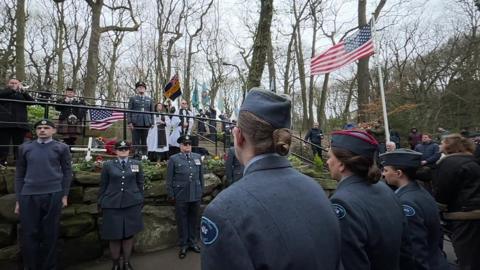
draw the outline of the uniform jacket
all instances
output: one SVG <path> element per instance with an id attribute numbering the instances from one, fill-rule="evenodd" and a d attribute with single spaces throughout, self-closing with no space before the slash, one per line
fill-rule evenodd
<path id="1" fill-rule="evenodd" d="M 19 128 L 29 130 L 27 115 L 27 104 L 25 103 L 16 102 L 0 101 L 0 128 Z M 26 92 L 18 92 L 11 89 L 7 88 L 0 91 L 0 98 L 5 99 L 29 101 L 35 100 Z"/>
<path id="2" fill-rule="evenodd" d="M 179 153 L 170 157 L 169 160 L 167 170 L 167 190 L 169 197 L 173 197 L 178 202 L 187 202 L 200 201 L 202 197 L 204 184 L 202 164 L 201 163 L 201 155 L 194 153 L 189 153 L 190 157 L 188 160 L 184 153 Z"/>
<path id="3" fill-rule="evenodd" d="M 147 96 L 135 95 L 137 96 L 130 97 L 128 105 L 128 109 L 131 110 L 146 112 L 154 112 L 154 104 L 151 98 Z M 145 127 L 149 127 L 153 125 L 154 121 L 153 114 L 137 113 L 127 113 L 127 121 L 135 126 Z"/>
<path id="4" fill-rule="evenodd" d="M 411 245 L 411 253 L 413 256 L 414 269 L 431 270 L 446 270 L 450 269 L 448 263 L 443 255 L 440 242 L 442 237 L 441 232 L 439 212 L 437 205 L 430 193 L 420 186 L 414 180 L 406 186 L 400 188 L 396 194 L 399 198 L 408 221 L 408 228 L 407 230 Z"/>
<path id="5" fill-rule="evenodd" d="M 224 190 L 207 206 L 202 218 L 201 233 L 203 246 L 201 255 L 202 270 L 251 270 L 255 269 L 284 270 L 328 270 L 339 269 L 340 261 L 340 233 L 337 220 L 323 189 L 310 178 L 293 169 L 286 158 L 272 154 L 249 165 L 242 180 Z"/>
<path id="6" fill-rule="evenodd" d="M 459 154 L 452 154 L 446 156 L 437 163 L 437 168 L 434 174 L 434 179 L 433 186 L 435 199 L 440 203 L 447 205 L 448 211 L 452 212 L 463 211 L 469 211 L 477 209 L 480 209 L 480 166 L 473 155 Z"/>
<path id="7" fill-rule="evenodd" d="M 101 208 L 126 208 L 135 205 L 142 204 L 144 199 L 144 176 L 141 164 L 138 160 L 128 159 L 124 170 L 118 158 L 113 160 L 110 160 L 104 163 L 102 168 L 100 188 L 98 198 L 98 203 Z"/>
<path id="8" fill-rule="evenodd" d="M 244 167 L 235 156 L 235 152 L 234 147 L 230 147 L 227 153 L 227 158 L 225 162 L 225 172 L 228 184 L 232 184 L 242 178 L 244 169 Z"/>
<path id="9" fill-rule="evenodd" d="M 402 241 L 406 236 L 404 232 L 406 221 L 401 205 L 393 192 L 385 183 L 381 182 L 370 184 L 363 178 L 354 175 L 344 179 L 339 183 L 336 191 L 331 198 L 331 202 L 339 220 L 342 238 L 342 263 L 345 270 L 398 270 L 400 265 Z"/>
<path id="10" fill-rule="evenodd" d="M 77 117 L 79 121 L 83 120 L 86 114 L 86 109 L 76 107 L 62 106 L 55 106 L 55 109 L 60 112 L 59 119 L 60 120 L 67 120 L 69 116 L 73 114 Z M 67 102 L 64 98 L 57 100 L 57 103 L 71 105 L 86 105 L 86 104 L 83 99 L 80 99 L 76 97 L 72 100 Z"/>
<path id="11" fill-rule="evenodd" d="M 306 135 L 304 139 L 307 141 L 309 141 L 312 143 L 316 144 L 321 145 L 321 141 L 323 137 L 323 131 L 318 128 L 311 128 Z"/>

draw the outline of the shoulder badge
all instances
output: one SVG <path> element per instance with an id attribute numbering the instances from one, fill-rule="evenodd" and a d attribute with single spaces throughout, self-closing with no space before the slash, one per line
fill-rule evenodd
<path id="1" fill-rule="evenodd" d="M 414 216 L 416 212 L 415 213 L 415 209 L 412 206 L 404 204 L 402 205 L 403 209 L 404 215 L 408 217 Z"/>
<path id="2" fill-rule="evenodd" d="M 212 244 L 217 240 L 219 231 L 217 226 L 214 222 L 207 218 L 203 216 L 202 215 L 201 224 L 201 240 L 203 244 L 207 246 Z"/>
<path id="3" fill-rule="evenodd" d="M 333 203 L 335 204 L 332 204 L 333 209 L 338 219 L 341 219 L 345 217 L 346 216 L 346 212 L 345 208 L 341 205 L 337 204 Z"/>

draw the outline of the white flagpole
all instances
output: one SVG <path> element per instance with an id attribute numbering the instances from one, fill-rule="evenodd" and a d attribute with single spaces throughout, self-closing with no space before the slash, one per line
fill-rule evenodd
<path id="1" fill-rule="evenodd" d="M 390 135 L 388 119 L 385 96 L 384 87 L 383 76 L 381 68 L 379 61 L 378 53 L 376 52 L 375 51 L 374 58 L 374 62 L 378 69 L 379 82 L 381 98 L 382 103 L 383 115 L 385 134 L 386 143 L 390 142 Z M 372 18 L 372 40 L 374 44 L 374 48 L 378 50 L 379 46 L 377 46 L 376 37 L 376 25 L 375 16 L 373 13 Z"/>

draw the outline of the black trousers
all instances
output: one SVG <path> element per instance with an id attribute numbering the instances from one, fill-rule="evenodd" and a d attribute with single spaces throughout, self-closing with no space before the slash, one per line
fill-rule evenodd
<path id="1" fill-rule="evenodd" d="M 24 138 L 27 131 L 27 130 L 19 128 L 0 128 L 0 162 L 5 161 L 6 161 L 9 153 L 10 145 L 13 145 L 13 150 L 14 158 L 16 159 L 17 154 L 18 150 L 18 145 L 22 144 L 24 142 Z"/>
<path id="2" fill-rule="evenodd" d="M 175 208 L 177 225 L 177 229 L 179 237 L 179 247 L 187 247 L 191 246 L 196 243 L 199 232 L 199 215 L 200 201 L 193 202 L 175 202 Z"/>
<path id="3" fill-rule="evenodd" d="M 315 158 L 315 155 L 318 155 L 321 159 L 322 157 L 322 155 L 321 148 L 315 145 L 311 145 L 312 153 Z M 318 145 L 320 146 L 319 143 Z"/>
<path id="4" fill-rule="evenodd" d="M 458 259 L 459 267 L 460 270 L 471 270 L 480 269 L 480 220 L 468 220 L 464 221 L 447 221 L 447 228 L 451 233 L 450 238 L 451 238 L 455 253 Z"/>
<path id="5" fill-rule="evenodd" d="M 132 131 L 132 138 L 133 144 L 135 147 L 135 153 L 141 155 L 147 155 L 147 143 L 146 139 L 147 139 L 149 127 L 139 127 L 135 126 Z"/>
<path id="6" fill-rule="evenodd" d="M 24 264 L 27 269 L 36 270 L 45 270 L 56 269 L 57 261 L 57 253 L 56 246 L 59 235 L 59 228 L 62 205 L 61 200 L 63 196 L 63 191 L 54 193 L 37 195 L 24 195 L 20 196 L 19 204 L 20 208 L 21 240 L 21 249 L 23 254 Z"/>

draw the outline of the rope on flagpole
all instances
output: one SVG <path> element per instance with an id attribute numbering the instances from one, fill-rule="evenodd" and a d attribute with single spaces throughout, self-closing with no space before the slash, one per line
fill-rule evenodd
<path id="1" fill-rule="evenodd" d="M 379 61 L 378 52 L 374 53 L 374 62 L 377 67 L 378 71 L 379 82 L 381 98 L 383 115 L 385 134 L 386 143 L 390 142 L 390 134 L 388 118 L 385 95 L 384 86 L 383 76 L 381 68 Z M 372 14 L 372 25 L 371 29 L 372 33 L 372 39 L 374 46 L 374 48 L 378 49 L 376 35 L 376 23 L 375 14 Z"/>

